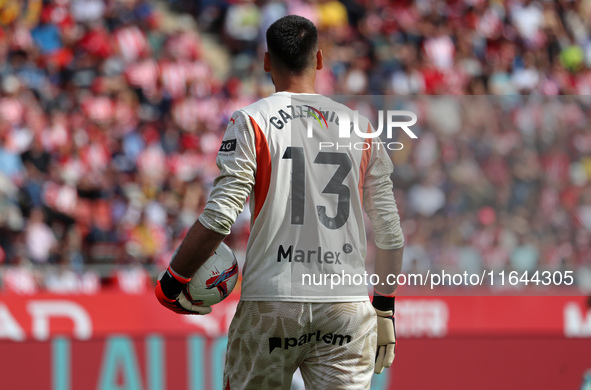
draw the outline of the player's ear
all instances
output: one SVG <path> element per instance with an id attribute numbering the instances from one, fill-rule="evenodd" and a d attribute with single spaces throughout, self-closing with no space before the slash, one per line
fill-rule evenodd
<path id="1" fill-rule="evenodd" d="M 316 68 L 317 70 L 321 70 L 323 67 L 323 57 L 322 50 L 318 50 L 316 54 L 317 59 L 317 63 Z"/>
<path id="2" fill-rule="evenodd" d="M 271 72 L 270 57 L 268 52 L 265 52 L 264 56 L 264 60 L 263 65 L 264 71 L 268 73 Z"/>

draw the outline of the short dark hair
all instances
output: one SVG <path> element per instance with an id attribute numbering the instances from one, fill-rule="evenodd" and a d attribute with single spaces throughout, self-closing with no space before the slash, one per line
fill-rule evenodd
<path id="1" fill-rule="evenodd" d="M 287 70 L 297 74 L 301 73 L 306 69 L 310 67 L 315 67 L 315 56 L 318 46 L 318 33 L 316 28 L 311 21 L 303 17 L 295 15 L 288 15 L 277 20 L 267 30 L 266 35 L 268 51 L 272 62 L 279 65 Z"/>

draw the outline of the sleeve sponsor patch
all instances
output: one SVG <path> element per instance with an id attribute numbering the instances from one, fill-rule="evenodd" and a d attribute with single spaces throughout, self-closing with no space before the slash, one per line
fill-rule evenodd
<path id="1" fill-rule="evenodd" d="M 231 140 L 226 140 L 222 141 L 221 146 L 219 150 L 221 152 L 226 152 L 235 151 L 236 149 L 236 139 L 229 139 Z"/>

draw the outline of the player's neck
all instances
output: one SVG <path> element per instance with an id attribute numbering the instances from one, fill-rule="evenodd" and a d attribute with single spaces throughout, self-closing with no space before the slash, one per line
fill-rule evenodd
<path id="1" fill-rule="evenodd" d="M 315 83 L 315 78 L 299 76 L 292 76 L 290 77 L 286 77 L 275 80 L 275 86 L 276 92 L 306 93 L 310 93 L 312 94 L 316 93 L 314 85 Z"/>

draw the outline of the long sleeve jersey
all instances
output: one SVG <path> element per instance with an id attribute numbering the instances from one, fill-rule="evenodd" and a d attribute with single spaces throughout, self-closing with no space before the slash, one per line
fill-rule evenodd
<path id="1" fill-rule="evenodd" d="M 401 248 L 404 242 L 390 176 L 394 168 L 385 148 L 374 139 L 363 137 L 353 131 L 345 138 L 339 126 L 340 114 L 346 113 L 351 120 L 356 117 L 349 108 L 321 95 L 279 92 L 236 111 L 231 117 L 216 161 L 221 170 L 200 220 L 205 227 L 221 234 L 229 234 L 232 225 L 250 196 L 251 229 L 243 272 L 241 299 L 255 301 L 335 302 L 368 300 L 367 276 L 364 277 L 367 242 L 363 211 L 367 213 L 374 229 L 376 246 L 383 249 Z M 373 131 L 368 119 L 359 116 L 358 125 L 364 133 Z"/>

